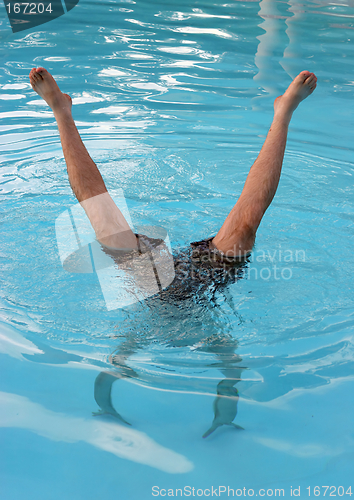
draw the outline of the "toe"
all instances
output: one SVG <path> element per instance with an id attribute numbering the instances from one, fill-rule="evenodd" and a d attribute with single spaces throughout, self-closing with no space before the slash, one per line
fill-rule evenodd
<path id="1" fill-rule="evenodd" d="M 43 74 L 42 74 L 36 70 L 36 73 L 35 73 L 38 79 L 39 80 L 43 80 Z"/>
<path id="2" fill-rule="evenodd" d="M 299 76 L 302 80 L 303 82 L 312 74 L 309 71 L 305 70 L 306 71 L 302 71 L 299 75 Z"/>
<path id="3" fill-rule="evenodd" d="M 316 87 L 317 83 L 317 79 L 318 78 L 314 77 L 310 84 L 310 87 L 314 89 Z"/>
<path id="4" fill-rule="evenodd" d="M 36 70 L 39 75 L 43 78 L 46 74 L 48 74 L 47 70 L 46 69 L 42 67 L 38 67 Z"/>

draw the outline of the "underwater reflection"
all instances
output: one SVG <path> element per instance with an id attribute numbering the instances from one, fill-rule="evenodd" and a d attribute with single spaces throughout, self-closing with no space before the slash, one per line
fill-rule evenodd
<path id="1" fill-rule="evenodd" d="M 211 427 L 204 433 L 203 438 L 207 437 L 219 427 L 223 425 L 229 425 L 239 429 L 244 430 L 244 428 L 238 425 L 233 422 L 237 414 L 237 406 L 239 398 L 238 391 L 234 386 L 235 382 L 229 379 L 225 379 L 220 381 L 217 386 L 217 395 L 214 401 L 213 407 L 215 416 Z"/>
<path id="2" fill-rule="evenodd" d="M 214 419 L 202 437 L 207 437 L 220 427 L 226 425 L 239 429 L 244 428 L 234 423 L 237 413 L 239 394 L 236 385 L 242 380 L 241 375 L 247 368 L 241 365 L 242 359 L 236 352 L 238 344 L 237 340 L 231 332 L 228 316 L 222 313 L 217 305 L 221 301 L 233 307 L 228 287 L 242 276 L 243 263 L 236 273 L 222 273 L 218 279 L 202 280 L 203 272 L 199 269 L 201 279 L 195 280 L 188 279 L 189 273 L 179 274 L 178 259 L 177 257 L 176 277 L 172 285 L 158 295 L 133 305 L 126 313 L 130 328 L 125 328 L 123 337 L 121 325 L 117 325 L 119 344 L 115 350 L 109 357 L 112 369 L 102 371 L 96 378 L 94 386 L 94 397 L 100 409 L 92 415 L 111 415 L 127 425 L 131 425 L 112 403 L 112 386 L 119 379 L 127 379 L 140 385 L 191 394 L 216 395 L 213 403 Z M 191 261 L 180 255 L 181 262 Z"/>
<path id="3" fill-rule="evenodd" d="M 237 409 L 239 394 L 235 384 L 241 381 L 241 373 L 244 368 L 237 368 L 239 372 L 239 378 L 226 378 L 219 381 L 216 387 L 216 396 L 213 403 L 214 418 L 209 429 L 203 434 L 203 438 L 207 437 L 211 434 L 218 428 L 224 425 L 232 426 L 237 429 L 244 429 L 233 422 L 237 415 Z M 93 413 L 94 416 L 109 414 L 125 424 L 131 425 L 114 407 L 112 401 L 112 387 L 114 382 L 119 379 L 130 378 L 134 378 L 138 379 L 140 383 L 146 384 L 148 382 L 142 378 L 144 374 L 139 374 L 125 364 L 124 366 L 115 363 L 113 371 L 102 371 L 96 378 L 94 386 L 94 397 L 99 407 L 99 411 Z M 181 387 L 179 391 L 190 392 L 197 392 L 199 381 L 197 377 L 194 381 L 190 379 L 189 390 Z M 209 379 L 209 386 L 215 386 L 215 379 Z M 211 392 L 212 387 L 208 388 Z M 233 377 L 237 376 L 236 372 Z"/>

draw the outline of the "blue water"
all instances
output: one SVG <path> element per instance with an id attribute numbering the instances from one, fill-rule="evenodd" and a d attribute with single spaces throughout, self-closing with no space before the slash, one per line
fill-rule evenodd
<path id="1" fill-rule="evenodd" d="M 0 377 L 1 498 L 5 500 L 94 500 L 101 498 L 144 500 L 166 488 L 166 496 L 179 495 L 175 488 L 195 487 L 194 496 L 207 496 L 215 487 L 221 499 L 231 497 L 222 488 L 254 490 L 254 496 L 276 496 L 275 489 L 283 489 L 285 499 L 298 487 L 302 498 L 316 495 L 313 487 L 331 486 L 326 495 L 350 497 L 354 493 L 353 372 L 353 298 L 354 184 L 353 180 L 354 12 L 351 2 L 204 2 L 80 1 L 77 7 L 57 20 L 13 35 L 3 7 L 0 20 L 1 178 L 2 202 Z M 156 297 L 123 309 L 107 310 L 96 274 L 70 274 L 61 267 L 55 233 L 55 219 L 76 202 L 69 185 L 57 130 L 52 113 L 29 86 L 28 73 L 33 66 L 45 66 L 74 101 L 73 114 L 82 137 L 112 193 L 122 188 L 134 224 L 159 226 L 167 229 L 174 250 L 216 233 L 240 193 L 247 174 L 262 145 L 272 118 L 272 102 L 303 68 L 317 73 L 318 89 L 296 111 L 290 127 L 282 177 L 277 193 L 259 228 L 256 245 L 245 277 L 213 297 L 176 304 L 160 303 Z M 112 415 L 92 416 L 99 409 L 93 395 L 99 374 L 109 372 L 97 396 L 108 402 L 107 391 L 112 380 L 112 405 L 130 426 Z M 235 414 L 236 388 L 239 397 L 234 422 L 245 430 L 222 426 L 203 439 L 214 418 L 214 400 L 223 414 Z M 225 395 L 216 399 L 219 382 Z"/>

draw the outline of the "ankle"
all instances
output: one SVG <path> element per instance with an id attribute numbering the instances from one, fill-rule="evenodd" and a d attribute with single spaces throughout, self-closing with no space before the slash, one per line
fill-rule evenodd
<path id="1" fill-rule="evenodd" d="M 279 110 L 277 110 L 274 115 L 272 123 L 272 128 L 277 127 L 288 128 L 290 122 L 292 117 L 292 113 Z"/>
<path id="2" fill-rule="evenodd" d="M 68 121 L 73 120 L 72 115 L 71 108 L 65 107 L 61 107 L 59 106 L 54 109 L 52 109 L 54 116 L 57 122 L 63 121 L 63 120 L 67 122 Z"/>

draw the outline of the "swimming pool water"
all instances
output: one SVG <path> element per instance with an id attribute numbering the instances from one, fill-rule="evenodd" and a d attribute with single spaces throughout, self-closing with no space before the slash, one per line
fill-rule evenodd
<path id="1" fill-rule="evenodd" d="M 164 488 L 167 496 L 181 496 L 175 489 L 195 488 L 194 496 L 206 496 L 213 488 L 254 489 L 254 496 L 276 496 L 275 489 L 284 490 L 284 498 L 293 498 L 300 487 L 300 498 L 315 496 L 314 486 L 333 486 L 335 495 L 350 498 L 353 464 L 353 284 L 354 193 L 353 180 L 353 6 L 349 1 L 178 2 L 117 1 L 97 2 L 82 0 L 68 15 L 34 29 L 12 35 L 4 7 L 0 21 L 1 178 L 2 202 L 0 378 L 1 499 L 10 500 L 95 500 L 102 497 L 137 500 L 153 499 Z M 28 73 L 33 66 L 45 66 L 74 101 L 73 114 L 83 140 L 113 194 L 122 188 L 134 224 L 165 227 L 174 250 L 216 233 L 234 203 L 271 124 L 273 99 L 284 91 L 294 76 L 304 69 L 317 73 L 318 88 L 296 111 L 292 120 L 279 190 L 259 229 L 256 245 L 244 277 L 217 295 L 175 305 L 153 298 L 126 308 L 107 311 L 96 274 L 70 274 L 61 267 L 56 240 L 55 219 L 76 202 L 69 186 L 56 125 L 52 113 L 29 86 Z M 223 425 L 203 440 L 214 419 L 214 404 L 224 417 L 233 417 L 242 430 Z M 113 409 L 131 425 L 124 424 L 117 415 L 92 416 L 98 409 L 95 397 L 108 407 L 111 390 Z M 232 497 L 221 489 L 216 496 Z"/>

